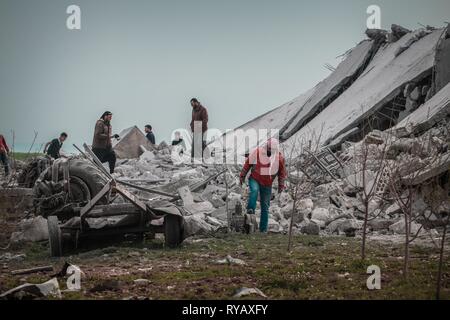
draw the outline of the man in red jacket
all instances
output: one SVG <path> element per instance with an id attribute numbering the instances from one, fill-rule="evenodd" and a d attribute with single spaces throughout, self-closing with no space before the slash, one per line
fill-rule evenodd
<path id="1" fill-rule="evenodd" d="M 3 165 L 4 166 L 5 174 L 7 177 L 9 174 L 9 162 L 8 160 L 9 148 L 5 140 L 4 136 L 0 134 L 0 161 Z"/>
<path id="2" fill-rule="evenodd" d="M 246 161 L 240 175 L 240 183 L 243 184 L 249 171 L 251 170 L 249 181 L 249 185 L 250 191 L 247 208 L 249 214 L 254 214 L 259 193 L 261 206 L 261 216 L 259 228 L 261 232 L 267 232 L 269 211 L 273 182 L 278 176 L 278 192 L 280 193 L 285 189 L 284 182 L 286 175 L 285 161 L 283 156 L 279 150 L 279 141 L 273 138 L 268 140 L 263 147 L 259 147 L 252 151 Z"/>

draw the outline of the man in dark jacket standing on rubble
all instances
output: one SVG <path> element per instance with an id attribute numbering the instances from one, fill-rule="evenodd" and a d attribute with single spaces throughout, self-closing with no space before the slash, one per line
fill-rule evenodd
<path id="1" fill-rule="evenodd" d="M 196 98 L 192 98 L 190 102 L 192 107 L 192 119 L 190 125 L 191 130 L 193 134 L 193 137 L 191 153 L 191 157 L 197 159 L 203 159 L 203 152 L 206 146 L 206 133 L 208 129 L 208 114 L 207 110 Z"/>
<path id="2" fill-rule="evenodd" d="M 144 129 L 146 134 L 146 138 L 148 139 L 150 143 L 154 145 L 156 144 L 155 137 L 155 136 L 152 130 L 152 126 L 150 125 L 146 125 Z"/>
<path id="3" fill-rule="evenodd" d="M 10 151 L 5 139 L 3 135 L 0 134 L 0 162 L 3 164 L 5 172 L 5 175 L 8 176 L 10 171 L 9 166 L 9 164 L 8 155 Z"/>
<path id="4" fill-rule="evenodd" d="M 112 112 L 106 111 L 96 123 L 95 128 L 93 141 L 92 146 L 92 150 L 99 160 L 103 163 L 108 162 L 111 174 L 114 173 L 115 166 L 116 162 L 116 155 L 112 147 L 111 138 L 119 138 L 119 136 L 117 135 L 112 136 L 112 128 L 111 124 L 112 116 Z"/>
<path id="5" fill-rule="evenodd" d="M 279 141 L 273 138 L 268 140 L 264 146 L 257 148 L 251 152 L 245 163 L 240 175 L 240 184 L 243 184 L 249 171 L 251 171 L 248 184 L 250 191 L 247 208 L 247 213 L 251 215 L 255 213 L 258 196 L 260 197 L 261 213 L 259 228 L 262 233 L 267 232 L 268 226 L 269 209 L 270 205 L 273 181 L 278 177 L 278 192 L 280 193 L 285 189 L 284 181 L 287 175 L 285 167 L 285 161 L 283 156 L 279 150 Z"/>
<path id="6" fill-rule="evenodd" d="M 61 133 L 59 138 L 56 138 L 46 144 L 44 148 L 44 153 L 45 153 L 49 156 L 54 159 L 58 159 L 62 156 L 61 155 L 60 151 L 62 147 L 64 142 L 67 138 L 68 137 L 67 133 L 63 132 L 64 133 Z"/>

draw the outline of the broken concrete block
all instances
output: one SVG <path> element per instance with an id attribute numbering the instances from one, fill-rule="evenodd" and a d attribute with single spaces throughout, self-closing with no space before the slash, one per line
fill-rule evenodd
<path id="1" fill-rule="evenodd" d="M 305 220 L 302 224 L 300 228 L 300 232 L 304 234 L 311 235 L 319 235 L 320 233 L 320 226 L 316 223 L 312 221 L 307 221 Z"/>
<path id="2" fill-rule="evenodd" d="M 54 278 L 42 284 L 34 284 L 26 283 L 22 285 L 8 291 L 0 295 L 0 299 L 5 300 L 19 300 L 32 299 L 44 297 L 52 297 L 61 298 L 61 293 L 57 279 L 58 278 Z"/>
<path id="3" fill-rule="evenodd" d="M 391 225 L 395 223 L 395 220 L 389 219 L 376 219 L 368 221 L 368 225 L 369 229 L 375 231 L 388 230 Z"/>
<path id="4" fill-rule="evenodd" d="M 282 207 L 286 205 L 291 202 L 292 202 L 292 198 L 291 197 L 288 193 L 284 192 L 279 196 L 279 203 L 280 207 Z"/>
<path id="5" fill-rule="evenodd" d="M 145 151 L 139 158 L 140 162 L 141 161 L 149 162 L 155 159 L 155 155 L 154 152 L 150 151 Z"/>
<path id="6" fill-rule="evenodd" d="M 48 240 L 49 236 L 48 231 L 47 220 L 41 216 L 37 217 L 23 220 L 19 223 L 19 232 L 14 232 L 11 236 L 11 242 L 32 242 L 43 241 Z"/>
<path id="7" fill-rule="evenodd" d="M 412 100 L 417 101 L 420 99 L 422 91 L 421 87 L 415 87 L 413 91 L 409 94 L 409 96 Z"/>
<path id="8" fill-rule="evenodd" d="M 401 38 L 408 33 L 409 33 L 412 31 L 408 29 L 396 24 L 392 24 L 391 29 L 393 34 L 399 39 Z"/>
<path id="9" fill-rule="evenodd" d="M 405 221 L 406 220 L 402 219 L 397 222 L 391 225 L 389 228 L 390 231 L 396 234 L 406 234 Z M 417 223 L 413 222 L 411 222 L 411 226 L 410 233 L 412 235 L 414 235 L 418 233 L 421 227 L 421 225 Z"/>
<path id="10" fill-rule="evenodd" d="M 311 219 L 314 220 L 316 220 L 326 222 L 331 219 L 330 215 L 329 210 L 325 208 L 316 208 L 312 211 L 311 215 Z"/>
<path id="11" fill-rule="evenodd" d="M 180 196 L 183 202 L 184 207 L 185 206 L 189 206 L 193 204 L 194 203 L 194 199 L 192 194 L 188 186 L 184 186 L 184 187 L 178 189 L 178 193 Z"/>
<path id="12" fill-rule="evenodd" d="M 150 282 L 151 284 L 151 281 L 147 279 L 136 279 L 132 282 L 135 282 L 133 283 L 139 286 L 147 286 Z"/>
<path id="13" fill-rule="evenodd" d="M 365 33 L 371 39 L 377 41 L 381 40 L 386 39 L 388 33 L 386 30 L 376 29 L 367 29 Z"/>
<path id="14" fill-rule="evenodd" d="M 404 90 L 403 95 L 405 98 L 409 97 L 410 93 L 414 90 L 415 86 L 413 83 L 409 83 L 405 86 Z"/>
<path id="15" fill-rule="evenodd" d="M 225 201 L 222 200 L 222 198 L 216 195 L 213 195 L 210 200 L 209 198 L 208 201 L 215 207 L 213 208 L 218 208 L 222 207 L 226 205 Z"/>
<path id="16" fill-rule="evenodd" d="M 421 90 L 421 94 L 422 96 L 426 96 L 427 95 L 429 90 L 430 90 L 430 86 L 426 85 L 424 85 Z"/>
<path id="17" fill-rule="evenodd" d="M 210 216 L 206 216 L 205 221 L 211 225 L 219 228 L 225 226 L 226 224 L 225 222 L 221 221 L 218 219 Z"/>
<path id="18" fill-rule="evenodd" d="M 212 217 L 217 219 L 221 221 L 227 221 L 228 219 L 226 209 L 224 206 L 213 211 L 210 215 Z"/>
<path id="19" fill-rule="evenodd" d="M 390 216 L 401 213 L 402 212 L 400 206 L 396 203 L 394 203 L 388 207 L 385 212 L 386 214 Z"/>
<path id="20" fill-rule="evenodd" d="M 314 205 L 313 201 L 309 198 L 305 199 L 301 199 L 298 203 L 298 209 L 304 216 L 309 215 L 312 211 L 314 207 Z"/>
<path id="21" fill-rule="evenodd" d="M 264 298 L 268 298 L 267 297 L 260 289 L 256 288 L 245 288 L 245 287 L 238 290 L 237 291 L 233 297 L 234 298 L 239 298 L 244 296 L 253 295 L 258 295 Z"/>
<path id="22" fill-rule="evenodd" d="M 382 136 L 381 132 L 377 131 L 373 131 L 367 135 L 364 139 L 364 143 L 367 144 L 373 144 L 380 145 L 384 143 L 384 140 Z"/>
<path id="23" fill-rule="evenodd" d="M 240 259 L 234 258 L 230 255 L 227 255 L 224 259 L 220 259 L 215 261 L 216 264 L 221 264 L 234 265 L 238 265 L 243 266 L 247 265 L 245 261 Z"/>
<path id="24" fill-rule="evenodd" d="M 268 232 L 273 233 L 280 233 L 284 231 L 283 229 L 278 222 L 271 218 L 269 218 L 268 223 Z"/>
<path id="25" fill-rule="evenodd" d="M 355 219 L 349 219 L 343 218 L 331 222 L 327 227 L 327 231 L 332 234 L 336 233 L 339 234 L 344 234 L 347 236 L 355 236 L 356 231 L 361 229 L 362 227 L 362 222 Z"/>
<path id="26" fill-rule="evenodd" d="M 206 222 L 204 216 L 198 215 L 193 215 L 189 216 L 185 216 L 184 219 L 184 234 L 185 238 L 195 235 L 207 235 L 212 233 L 216 231 L 217 227 L 210 224 Z"/>
<path id="27" fill-rule="evenodd" d="M 113 148 L 116 154 L 119 159 L 130 159 L 137 158 L 143 153 L 141 146 L 148 150 L 152 150 L 154 147 L 139 128 L 134 126 L 119 132 L 120 140 L 113 140 Z"/>

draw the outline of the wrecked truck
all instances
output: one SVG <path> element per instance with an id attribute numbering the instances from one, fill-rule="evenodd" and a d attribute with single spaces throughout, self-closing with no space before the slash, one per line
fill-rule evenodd
<path id="1" fill-rule="evenodd" d="M 52 256 L 62 256 L 65 252 L 77 249 L 82 241 L 104 238 L 124 237 L 130 235 L 135 235 L 142 240 L 145 234 L 153 236 L 157 233 L 164 233 L 166 246 L 173 248 L 179 246 L 184 239 L 183 230 L 184 221 L 182 209 L 170 201 L 161 199 L 150 202 L 144 202 L 130 192 L 107 172 L 93 154 L 88 155 L 83 153 L 83 157 L 74 157 L 56 160 L 51 163 L 47 161 L 41 161 L 39 165 L 40 174 L 33 186 L 35 213 L 46 218 L 48 225 L 50 250 Z"/>

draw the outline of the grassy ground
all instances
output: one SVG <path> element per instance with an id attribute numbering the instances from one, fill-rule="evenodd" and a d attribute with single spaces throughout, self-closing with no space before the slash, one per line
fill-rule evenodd
<path id="1" fill-rule="evenodd" d="M 25 253 L 27 257 L 24 261 L 4 264 L 0 277 L 0 292 L 26 282 L 42 282 L 50 279 L 52 273 L 44 273 L 25 276 L 11 276 L 10 270 L 52 264 L 57 272 L 66 261 L 78 265 L 85 274 L 81 284 L 82 291 L 74 293 L 63 293 L 64 299 L 109 299 L 138 298 L 161 299 L 231 299 L 237 289 L 244 287 L 257 287 L 271 299 L 434 299 L 438 254 L 437 250 L 412 246 L 410 274 L 408 282 L 402 275 L 402 249 L 401 245 L 374 243 L 369 244 L 367 261 L 363 262 L 359 259 L 360 240 L 339 237 L 323 238 L 308 236 L 295 236 L 295 245 L 291 254 L 286 251 L 287 237 L 282 235 L 230 235 L 222 235 L 218 238 L 198 239 L 187 242 L 179 249 L 171 250 L 164 248 L 162 239 L 147 241 L 142 244 L 128 243 L 100 248 L 59 259 L 49 258 L 47 244 L 33 244 L 15 251 Z M 368 265 L 379 265 L 382 275 L 382 290 L 369 291 L 366 286 Z M 450 261 L 447 257 L 444 268 L 443 298 L 450 299 L 449 265 Z M 222 259 L 228 255 L 245 260 L 246 266 L 215 264 L 216 259 Z M 148 283 L 142 286 L 133 283 L 134 279 L 149 279 Z M 65 289 L 65 282 L 62 278 L 60 282 L 61 289 Z"/>
<path id="2" fill-rule="evenodd" d="M 36 156 L 40 156 L 44 154 L 40 153 L 29 153 L 15 152 L 15 153 L 11 155 L 11 159 L 14 158 L 17 160 L 28 160 L 26 159 L 34 157 Z"/>

